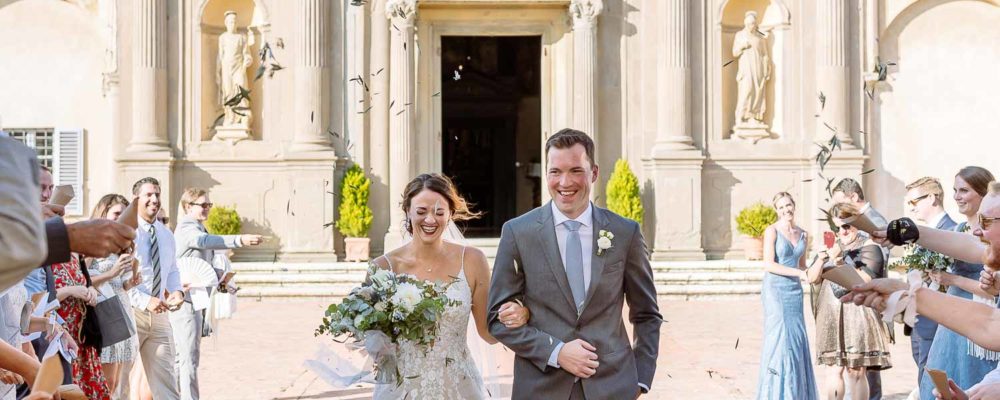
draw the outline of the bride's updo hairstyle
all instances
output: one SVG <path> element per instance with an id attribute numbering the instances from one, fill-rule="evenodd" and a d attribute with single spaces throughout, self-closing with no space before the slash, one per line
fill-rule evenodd
<path id="1" fill-rule="evenodd" d="M 403 193 L 401 206 L 404 212 L 407 216 L 404 222 L 403 228 L 412 234 L 412 227 L 408 216 L 410 211 L 412 198 L 419 194 L 424 190 L 429 190 L 437 193 L 444 197 L 448 204 L 449 209 L 452 221 L 464 221 L 479 218 L 481 213 L 471 211 L 470 205 L 463 197 L 459 195 L 455 186 L 451 179 L 446 176 L 436 173 L 425 173 L 418 176 L 408 183 Z"/>

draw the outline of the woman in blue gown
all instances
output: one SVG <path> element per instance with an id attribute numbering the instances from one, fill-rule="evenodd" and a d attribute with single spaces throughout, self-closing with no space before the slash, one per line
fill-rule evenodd
<path id="1" fill-rule="evenodd" d="M 958 387 L 965 390 L 980 382 L 984 376 L 997 367 L 997 353 L 986 350 L 972 343 L 966 338 L 939 324 L 929 351 L 926 367 L 945 371 Z M 970 221 L 976 221 L 980 203 L 988 190 L 988 183 L 993 180 L 993 175 L 988 171 L 979 167 L 965 167 L 956 175 L 954 185 L 954 196 L 960 212 Z M 971 300 L 974 294 L 983 302 L 993 298 L 979 287 L 980 272 L 984 269 L 982 264 L 972 264 L 956 260 L 946 273 L 930 273 L 933 280 L 947 287 L 948 294 Z M 920 396 L 922 400 L 934 399 L 932 392 L 935 386 L 925 371 L 921 371 Z M 967 223 L 961 223 L 954 230 L 972 232 L 967 228 Z"/>
<path id="2" fill-rule="evenodd" d="M 803 313 L 803 293 L 801 281 L 806 279 L 804 254 L 806 250 L 807 234 L 794 223 L 795 203 L 790 193 L 780 192 L 774 198 L 773 203 L 780 220 L 766 229 L 764 236 L 764 247 L 765 273 L 761 295 L 764 311 L 764 333 L 757 393 L 757 400 L 819 400 Z"/>

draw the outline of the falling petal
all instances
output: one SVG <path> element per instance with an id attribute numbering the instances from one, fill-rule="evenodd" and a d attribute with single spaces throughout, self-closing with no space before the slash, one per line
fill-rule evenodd
<path id="1" fill-rule="evenodd" d="M 732 59 L 723 64 L 722 68 L 724 68 L 733 63 L 737 59 Z"/>
<path id="2" fill-rule="evenodd" d="M 827 99 L 824 93 L 820 91 L 819 95 L 819 99 L 821 106 L 821 110 L 825 109 L 825 104 Z"/>
<path id="3" fill-rule="evenodd" d="M 875 171 L 875 169 L 870 169 L 861 173 L 862 177 L 864 175 L 866 175 Z"/>

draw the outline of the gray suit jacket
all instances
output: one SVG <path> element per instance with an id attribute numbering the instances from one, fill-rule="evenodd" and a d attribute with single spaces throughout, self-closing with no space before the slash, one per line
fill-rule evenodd
<path id="1" fill-rule="evenodd" d="M 869 208 L 862 214 L 865 216 L 876 225 L 880 227 L 880 228 L 884 228 L 888 226 L 888 222 L 880 213 L 875 210 L 873 206 L 869 202 Z"/>
<path id="2" fill-rule="evenodd" d="M 203 224 L 196 220 L 183 215 L 179 219 L 174 231 L 174 236 L 176 244 L 176 255 L 178 259 L 184 257 L 196 257 L 206 261 L 212 266 L 216 250 L 223 250 L 241 247 L 240 235 L 213 235 L 209 234 Z"/>
<path id="3" fill-rule="evenodd" d="M 547 204 L 504 224 L 489 291 L 489 328 L 492 335 L 516 353 L 512 399 L 569 398 L 576 377 L 562 369 L 549 366 L 548 359 L 559 342 L 566 343 L 579 338 L 596 347 L 600 365 L 592 377 L 581 381 L 587 399 L 618 399 L 634 395 L 639 389 L 639 382 L 651 388 L 656 366 L 661 315 L 658 310 L 655 286 L 646 248 L 638 224 L 599 207 L 593 206 L 594 232 L 594 250 L 601 229 L 614 233 L 613 246 L 602 254 L 592 256 L 592 276 L 583 308 L 578 314 L 558 248 L 551 205 Z M 498 318 L 499 306 L 513 299 L 522 299 L 532 314 L 528 325 L 509 330 Z M 622 314 L 625 299 L 629 306 L 629 320 L 633 324 L 634 346 L 629 343 Z"/>
<path id="4" fill-rule="evenodd" d="M 38 178 L 40 170 L 34 151 L 15 140 L 5 137 L 0 137 L 0 259 L 3 265 L 0 269 L 0 293 L 25 277 L 32 270 L 41 266 L 46 259 L 47 247 L 46 227 L 41 218 L 41 211 L 39 197 Z M 52 240 L 59 252 L 68 255 L 68 240 Z M 60 220 L 55 220 L 52 227 L 61 227 L 62 238 L 65 238 L 65 228 Z"/>

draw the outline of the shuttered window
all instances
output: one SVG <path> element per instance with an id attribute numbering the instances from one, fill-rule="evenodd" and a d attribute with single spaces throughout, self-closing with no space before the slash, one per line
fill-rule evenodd
<path id="1" fill-rule="evenodd" d="M 18 140 L 35 150 L 40 163 L 52 169 L 55 186 L 66 184 L 73 185 L 75 197 L 66 207 L 66 215 L 71 216 L 83 216 L 83 184 L 84 180 L 83 155 L 83 130 L 79 129 L 47 128 L 39 129 L 5 129 L 11 138 Z"/>

